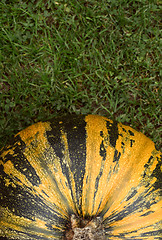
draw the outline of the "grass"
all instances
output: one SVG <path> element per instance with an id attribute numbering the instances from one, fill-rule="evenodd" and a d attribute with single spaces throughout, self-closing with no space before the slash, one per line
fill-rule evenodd
<path id="1" fill-rule="evenodd" d="M 0 118 L 0 147 L 4 146 L 11 136 L 32 123 L 66 113 L 86 114 L 90 113 L 103 115 L 120 121 L 144 133 L 154 141 L 159 149 L 161 144 L 160 138 L 161 130 L 160 126 L 161 108 L 161 86 L 160 82 L 161 66 L 160 23 L 161 19 L 160 12 L 161 8 L 160 2 L 152 0 L 99 0 L 80 1 L 74 0 L 60 0 L 54 1 L 50 0 L 12 1 L 2 0 L 0 4 Z"/>

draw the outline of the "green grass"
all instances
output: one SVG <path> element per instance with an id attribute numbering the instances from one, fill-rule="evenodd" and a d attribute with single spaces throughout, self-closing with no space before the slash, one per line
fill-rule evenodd
<path id="1" fill-rule="evenodd" d="M 152 0 L 102 0 L 98 1 L 94 0 L 84 1 L 72 0 L 68 1 L 59 0 L 55 1 L 49 0 L 22 1 L 14 0 L 1 0 L 0 7 L 0 130 L 0 147 L 4 146 L 11 136 L 32 123 L 66 113 L 86 114 L 90 113 L 103 115 L 131 126 L 149 137 L 160 147 L 160 136 L 161 132 L 160 125 L 161 108 L 160 63 L 161 48 L 160 41 L 160 23 L 161 19 L 160 12 L 161 8 L 160 2 Z"/>

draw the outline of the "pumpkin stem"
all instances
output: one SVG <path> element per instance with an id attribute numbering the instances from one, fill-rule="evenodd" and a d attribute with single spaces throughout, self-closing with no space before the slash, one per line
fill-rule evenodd
<path id="1" fill-rule="evenodd" d="M 99 217 L 97 217 L 91 220 L 84 219 L 80 219 L 80 218 L 74 215 L 72 215 L 71 218 L 71 228 L 67 230 L 65 239 L 68 240 L 96 240 L 100 239 L 101 240 L 105 240 L 105 232 L 102 223 L 102 219 Z"/>

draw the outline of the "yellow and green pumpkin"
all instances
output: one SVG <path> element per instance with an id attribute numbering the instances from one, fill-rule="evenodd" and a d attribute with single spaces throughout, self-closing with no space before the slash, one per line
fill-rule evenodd
<path id="1" fill-rule="evenodd" d="M 141 133 L 136 131 L 130 127 L 110 120 L 104 117 L 95 115 L 82 116 L 60 117 L 44 122 L 39 122 L 29 127 L 15 135 L 11 145 L 4 147 L 0 153 L 0 239 L 28 239 L 32 240 L 65 239 L 69 240 L 74 239 L 107 239 L 111 239 L 115 240 L 124 239 L 160 239 L 162 213 L 161 209 L 162 205 L 162 201 L 160 196 L 161 170 L 161 166 L 160 151 L 157 151 L 152 141 Z"/>

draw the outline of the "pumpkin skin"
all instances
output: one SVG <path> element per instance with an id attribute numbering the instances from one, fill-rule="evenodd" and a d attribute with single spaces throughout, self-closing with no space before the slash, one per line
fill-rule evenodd
<path id="1" fill-rule="evenodd" d="M 104 117 L 95 115 L 59 117 L 46 122 L 39 122 L 29 127 L 15 135 L 12 143 L 1 150 L 0 157 L 0 239 L 37 239 L 41 240 L 54 239 L 66 239 L 65 234 L 70 222 L 70 218 L 74 215 L 83 219 L 92 219 L 98 216 L 102 219 L 102 223 L 105 231 L 105 239 L 160 239 L 161 222 L 162 210 L 161 212 L 162 202 L 160 197 L 161 167 L 161 153 L 155 149 L 154 143 L 147 137 L 131 128 L 120 123 L 114 122 Z"/>

